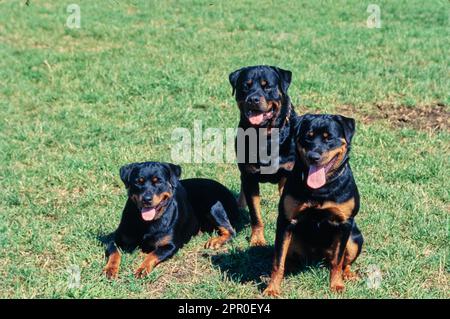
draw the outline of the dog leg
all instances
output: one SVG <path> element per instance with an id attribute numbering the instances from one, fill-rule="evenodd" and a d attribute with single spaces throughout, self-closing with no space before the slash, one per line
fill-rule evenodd
<path id="1" fill-rule="evenodd" d="M 266 242 L 264 236 L 264 224 L 262 219 L 260 203 L 260 195 L 259 184 L 257 180 L 252 179 L 247 177 L 241 179 L 242 181 L 242 186 L 248 206 L 250 215 L 252 231 L 250 242 L 250 246 L 265 246 Z"/>
<path id="2" fill-rule="evenodd" d="M 346 280 L 356 280 L 360 278 L 356 273 L 351 271 L 351 266 L 356 259 L 359 255 L 362 249 L 363 241 L 363 236 L 357 228 L 355 223 L 351 234 L 349 239 L 347 243 L 344 257 L 343 270 L 343 278 Z"/>
<path id="3" fill-rule="evenodd" d="M 213 237 L 209 239 L 205 245 L 205 248 L 216 249 L 220 247 L 225 243 L 229 241 L 235 234 L 235 232 L 229 220 L 227 213 L 224 208 L 220 201 L 219 201 L 211 207 L 211 215 L 214 222 L 214 226 L 218 229 L 219 236 Z"/>
<path id="4" fill-rule="evenodd" d="M 108 279 L 113 279 L 117 278 L 119 270 L 119 268 L 121 260 L 121 255 L 114 241 L 113 241 L 108 244 L 108 245 L 106 249 L 106 254 L 108 258 L 108 261 L 106 265 L 103 270 L 103 271 Z"/>
<path id="5" fill-rule="evenodd" d="M 286 260 L 291 242 L 292 238 L 292 230 L 284 216 L 279 217 L 277 223 L 277 230 L 275 244 L 275 252 L 271 277 L 268 287 L 264 290 L 263 295 L 276 297 L 280 296 L 281 290 L 281 283 L 284 276 Z"/>
<path id="6" fill-rule="evenodd" d="M 346 244 L 349 238 L 352 225 L 348 222 L 343 222 L 339 227 L 341 231 L 340 234 L 335 237 L 332 244 L 331 249 L 327 250 L 325 254 L 330 264 L 330 289 L 334 292 L 343 292 L 345 288 L 343 277 L 344 253 L 346 249 Z"/>
<path id="7" fill-rule="evenodd" d="M 154 268 L 158 264 L 172 256 L 176 251 L 176 247 L 173 243 L 169 243 L 166 245 L 157 247 L 154 251 L 146 254 L 144 260 L 140 266 L 135 272 L 135 278 L 142 278 L 149 274 Z"/>
<path id="8" fill-rule="evenodd" d="M 239 209 L 245 209 L 247 207 L 247 203 L 245 197 L 245 195 L 242 189 L 243 188 L 241 188 L 238 199 L 237 200 L 237 204 Z"/>

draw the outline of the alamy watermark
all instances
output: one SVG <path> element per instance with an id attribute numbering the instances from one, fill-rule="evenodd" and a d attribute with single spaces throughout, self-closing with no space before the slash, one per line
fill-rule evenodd
<path id="1" fill-rule="evenodd" d="M 79 5 L 77 4 L 69 4 L 66 9 L 67 13 L 70 13 L 66 20 L 66 26 L 71 29 L 77 29 L 81 28 L 81 10 Z"/>
<path id="2" fill-rule="evenodd" d="M 370 15 L 367 19 L 367 27 L 370 28 L 381 28 L 381 11 L 380 7 L 376 4 L 369 4 L 367 8 L 367 12 L 371 14 Z"/>
<path id="3" fill-rule="evenodd" d="M 71 265 L 66 269 L 67 275 L 68 273 L 67 281 L 67 285 L 68 289 L 76 289 L 80 288 L 81 284 L 80 285 L 81 279 L 81 272 L 79 266 L 75 265 Z"/>
<path id="4" fill-rule="evenodd" d="M 367 276 L 366 281 L 367 287 L 370 289 L 376 289 L 380 288 L 382 280 L 382 274 L 380 268 L 375 265 L 369 265 L 367 269 L 366 276 Z"/>
<path id="5" fill-rule="evenodd" d="M 188 128 L 177 128 L 172 131 L 171 161 L 178 163 L 235 163 L 260 164 L 259 169 L 261 174 L 273 174 L 279 169 L 279 130 L 276 128 L 269 130 L 265 128 L 257 128 L 251 127 L 244 130 L 243 128 L 228 128 L 224 129 L 216 128 L 209 128 L 203 129 L 202 121 L 198 120 L 193 122 L 193 135 Z"/>

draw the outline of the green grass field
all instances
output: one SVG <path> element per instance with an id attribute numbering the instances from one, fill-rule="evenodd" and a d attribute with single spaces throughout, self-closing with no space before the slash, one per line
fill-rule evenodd
<path id="1" fill-rule="evenodd" d="M 276 186 L 265 184 L 262 189 L 268 248 L 249 249 L 247 238 L 251 232 L 248 226 L 224 249 L 215 252 L 203 249 L 207 234 L 195 238 L 172 259 L 162 264 L 145 280 L 134 279 L 133 273 L 141 260 L 138 252 L 125 256 L 118 281 L 108 281 L 101 272 L 105 262 L 103 245 L 98 239 L 117 227 L 126 195 L 118 174 L 120 166 L 129 162 L 151 160 L 170 161 L 171 132 L 176 127 L 192 128 L 194 119 L 202 119 L 204 127 L 231 128 L 237 125 L 238 113 L 228 81 L 228 74 L 241 66 L 259 64 L 277 65 L 293 71 L 293 81 L 289 93 L 299 112 L 336 112 L 355 117 L 358 121 L 351 162 L 362 197 L 362 208 L 356 219 L 366 239 L 363 252 L 355 265 L 362 277 L 360 281 L 348 284 L 345 292 L 338 296 L 328 291 L 328 269 L 320 266 L 287 276 L 283 283 L 283 298 L 449 298 L 450 261 L 449 248 L 450 133 L 449 126 L 449 1 L 376 1 L 381 10 L 382 28 L 370 29 L 366 26 L 368 1 L 174 1 L 114 0 L 30 1 L 30 6 L 21 1 L 0 1 L 0 298 L 259 298 L 269 278 L 278 198 Z M 182 164 L 184 177 L 209 177 L 219 180 L 235 192 L 239 192 L 239 176 L 236 164 Z M 81 29 L 69 29 L 66 25 L 67 5 L 72 2 L 79 4 L 81 11 Z M 379 289 L 369 288 L 365 279 L 373 266 L 381 269 L 382 279 Z M 79 267 L 81 275 L 80 287 L 68 288 L 68 267 Z"/>

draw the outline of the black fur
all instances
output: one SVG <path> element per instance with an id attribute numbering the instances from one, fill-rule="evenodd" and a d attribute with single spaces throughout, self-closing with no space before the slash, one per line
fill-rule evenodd
<path id="1" fill-rule="evenodd" d="M 238 217 L 238 209 L 233 195 L 226 187 L 215 181 L 207 179 L 189 179 L 180 181 L 181 169 L 178 165 L 156 162 L 144 162 L 125 165 L 120 170 L 120 176 L 128 191 L 129 196 L 124 208 L 119 226 L 114 234 L 114 240 L 107 245 L 107 255 L 111 255 L 119 249 L 131 251 L 139 247 L 146 253 L 154 252 L 160 263 L 175 254 L 189 239 L 200 231 L 210 232 L 221 227 L 226 228 L 232 235 L 236 234 L 233 227 Z M 150 207 L 155 206 L 160 208 L 153 219 L 149 221 L 144 220 L 141 213 L 142 207 Z M 171 194 L 159 203 L 153 203 L 153 199 L 163 194 Z M 162 240 L 164 244 L 159 245 Z"/>
<path id="2" fill-rule="evenodd" d="M 260 147 L 256 145 L 256 162 L 252 163 L 250 159 L 250 145 L 246 141 L 244 149 L 239 148 L 236 138 L 236 153 L 243 152 L 245 154 L 238 154 L 238 161 L 240 156 L 246 160 L 242 163 L 237 163 L 241 174 L 241 189 L 248 205 L 253 229 L 257 228 L 262 229 L 263 225 L 256 206 L 252 200 L 255 196 L 259 196 L 259 183 L 275 183 L 279 182 L 288 175 L 292 169 L 295 159 L 294 127 L 295 113 L 288 92 L 292 77 L 292 72 L 273 66 L 266 66 L 262 65 L 245 67 L 235 71 L 228 76 L 240 111 L 240 120 L 237 128 L 245 130 L 252 128 L 256 128 L 256 135 L 259 141 L 259 129 L 264 129 L 270 133 L 275 127 L 279 132 L 279 139 L 276 143 L 279 148 L 279 168 L 269 174 L 262 174 L 260 169 L 270 165 L 263 162 L 259 156 Z M 259 124 L 249 122 L 251 115 L 264 113 L 269 117 Z M 273 146 L 270 138 L 266 138 L 266 149 L 271 150 Z M 270 109 L 270 105 L 276 105 Z"/>
<path id="3" fill-rule="evenodd" d="M 355 130 L 355 120 L 339 115 L 319 115 L 307 114 L 298 118 L 295 136 L 297 148 L 297 159 L 292 173 L 288 178 L 279 205 L 275 245 L 274 272 L 282 266 L 281 261 L 282 249 L 286 234 L 291 233 L 296 242 L 301 243 L 302 251 L 302 257 L 309 261 L 327 258 L 327 253 L 337 242 L 337 237 L 339 243 L 338 260 L 344 256 L 346 252 L 345 248 L 349 237 L 358 247 L 356 256 L 353 260 L 357 259 L 363 244 L 363 237 L 355 222 L 354 217 L 358 214 L 360 203 L 360 196 L 349 163 L 349 155 L 351 143 Z M 309 173 L 309 166 L 320 162 L 323 158 L 340 148 L 343 148 L 343 144 L 347 145 L 345 155 L 337 156 L 338 159 L 326 179 L 326 183 L 321 188 L 311 188 L 307 183 L 307 177 Z M 336 208 L 350 201 L 355 203 L 345 217 L 336 215 L 332 209 L 322 209 L 324 203 L 332 203 Z M 292 200 L 297 204 L 292 207 L 307 207 L 298 210 L 298 214 L 293 218 L 288 218 L 291 214 L 286 211 L 286 207 L 290 207 Z M 278 288 L 271 284 L 265 294 L 274 295 Z M 332 284 L 332 289 L 338 289 L 336 283 Z"/>

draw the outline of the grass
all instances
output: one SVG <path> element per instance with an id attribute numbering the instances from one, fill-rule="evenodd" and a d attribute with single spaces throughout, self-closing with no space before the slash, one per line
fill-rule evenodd
<path id="1" fill-rule="evenodd" d="M 81 9 L 81 29 L 68 29 L 65 24 L 68 15 L 64 1 L 30 1 L 30 7 L 23 1 L 0 2 L 0 277 L 0 298 L 259 298 L 270 273 L 271 249 L 248 249 L 249 226 L 245 228 L 229 246 L 217 253 L 202 249 L 207 235 L 196 237 L 171 260 L 162 264 L 145 280 L 136 280 L 132 275 L 140 260 L 138 253 L 125 256 L 119 279 L 112 283 L 100 274 L 105 261 L 99 237 L 114 230 L 118 223 L 126 195 L 118 175 L 119 166 L 129 162 L 151 160 L 170 161 L 170 136 L 175 127 L 192 128 L 194 119 L 202 119 L 204 127 L 232 128 L 237 124 L 238 114 L 227 78 L 229 72 L 244 65 L 265 64 L 278 65 L 294 72 L 290 95 L 300 111 L 340 112 L 343 106 L 351 105 L 357 110 L 376 112 L 375 104 L 432 108 L 439 104 L 447 110 L 450 103 L 448 69 L 448 1 L 376 1 L 381 9 L 382 29 L 366 28 L 367 4 L 357 1 L 257 1 L 114 1 L 76 0 Z M 351 162 L 362 197 L 362 208 L 357 220 L 366 240 L 363 252 L 355 266 L 364 277 L 371 266 L 379 267 L 383 277 L 380 289 L 369 289 L 364 280 L 349 284 L 341 297 L 328 292 L 328 271 L 320 266 L 287 276 L 283 283 L 283 297 L 291 298 L 449 298 L 449 152 L 449 130 L 419 130 L 409 125 L 398 127 L 381 119 L 371 122 L 358 121 Z M 235 164 L 182 164 L 184 177 L 211 177 L 239 192 L 238 170 Z M 262 202 L 268 242 L 273 244 L 278 196 L 275 185 L 264 185 Z M 72 264 L 81 269 L 81 287 L 69 290 L 67 269 Z"/>

